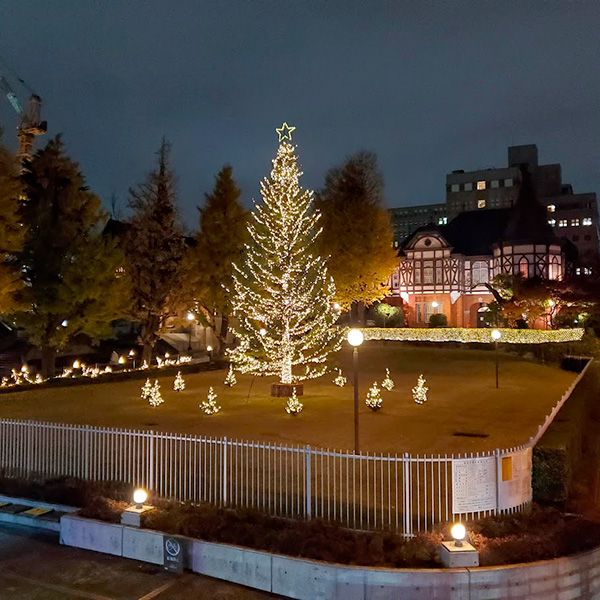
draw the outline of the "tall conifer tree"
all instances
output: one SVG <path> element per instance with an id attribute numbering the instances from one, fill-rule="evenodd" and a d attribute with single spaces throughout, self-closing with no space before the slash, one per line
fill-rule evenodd
<path id="1" fill-rule="evenodd" d="M 96 340 L 111 336 L 111 322 L 125 314 L 128 295 L 126 280 L 116 274 L 123 265 L 123 255 L 114 247 L 114 242 L 103 237 L 101 230 L 106 218 L 101 209 L 99 198 L 87 188 L 78 166 L 65 153 L 61 140 L 58 136 L 33 157 L 23 176 L 25 200 L 22 209 L 25 237 L 21 256 L 25 285 L 20 293 L 21 309 L 14 316 L 15 324 L 23 329 L 29 342 L 39 346 L 42 351 L 42 371 L 45 376 L 53 376 L 56 352 L 63 348 L 77 335 L 84 334 Z"/>
<path id="2" fill-rule="evenodd" d="M 179 293 L 180 271 L 184 248 L 183 231 L 179 223 L 175 202 L 175 179 L 169 164 L 169 145 L 164 139 L 158 153 L 158 167 L 148 175 L 145 182 L 130 191 L 130 206 L 134 211 L 125 240 L 125 247 L 128 264 L 127 269 L 132 288 L 133 318 L 140 323 L 140 341 L 143 346 L 143 360 L 150 364 L 152 350 L 169 317 L 178 311 L 175 300 Z"/>
<path id="3" fill-rule="evenodd" d="M 261 182 L 262 203 L 255 205 L 248 228 L 250 239 L 247 245 L 245 262 L 234 267 L 234 289 L 233 304 L 236 323 L 233 328 L 240 342 L 230 355 L 239 371 L 262 375 L 277 375 L 281 383 L 285 384 L 322 375 L 327 370 L 326 361 L 329 355 L 340 347 L 341 335 L 333 326 L 337 317 L 333 304 L 335 286 L 324 261 L 318 254 L 315 242 L 321 231 L 318 225 L 320 214 L 312 209 L 312 192 L 299 188 L 300 173 L 294 146 L 286 140 L 291 140 L 291 129 L 285 124 L 280 130 L 280 144 L 270 177 Z"/>

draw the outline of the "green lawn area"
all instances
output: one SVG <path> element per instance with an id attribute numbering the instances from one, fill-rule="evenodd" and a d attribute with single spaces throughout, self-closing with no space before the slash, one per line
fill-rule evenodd
<path id="1" fill-rule="evenodd" d="M 500 353 L 500 389 L 495 389 L 494 352 L 442 347 L 413 347 L 391 342 L 367 342 L 360 349 L 360 408 L 361 450 L 373 452 L 436 454 L 478 451 L 519 445 L 526 442 L 575 378 L 574 374 Z M 226 370 L 185 375 L 186 389 L 179 393 L 172 391 L 173 377 L 158 377 L 165 402 L 155 409 L 140 399 L 141 380 L 61 388 L 45 388 L 0 395 L 0 417 L 176 432 L 280 443 L 306 444 L 334 449 L 351 449 L 353 445 L 353 392 L 350 383 L 341 389 L 332 384 L 333 374 L 305 384 L 304 411 L 296 417 L 289 416 L 283 409 L 286 400 L 269 397 L 272 378 L 254 378 L 237 374 L 238 384 L 231 389 L 223 384 Z M 387 366 L 396 385 L 391 392 L 382 391 L 384 407 L 375 414 L 363 404 L 367 390 L 375 380 L 382 382 Z M 222 411 L 214 416 L 205 416 L 197 406 L 206 398 L 209 385 L 217 392 Z M 425 376 L 429 390 L 427 403 L 419 406 L 413 401 L 411 391 L 421 373 Z M 350 382 L 351 352 L 347 348 L 339 354 L 339 363 Z M 453 435 L 460 432 L 489 435 L 485 437 L 467 437 Z"/>

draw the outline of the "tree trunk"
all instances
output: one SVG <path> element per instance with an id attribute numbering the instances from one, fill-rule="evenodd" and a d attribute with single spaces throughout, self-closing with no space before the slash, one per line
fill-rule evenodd
<path id="1" fill-rule="evenodd" d="M 152 351 L 152 347 L 153 348 L 152 344 L 148 342 L 147 342 L 143 344 L 142 360 L 142 364 L 143 366 L 144 362 L 149 366 L 151 365 Z"/>
<path id="2" fill-rule="evenodd" d="M 46 378 L 55 377 L 55 369 L 56 351 L 54 348 L 47 346 L 42 346 L 42 376 Z"/>
<path id="3" fill-rule="evenodd" d="M 217 353 L 219 357 L 223 357 L 226 346 L 227 332 L 228 334 L 229 316 L 222 314 L 221 317 L 221 321 L 219 331 L 217 335 L 219 342 L 219 347 Z"/>
<path id="4" fill-rule="evenodd" d="M 366 313 L 366 307 L 364 303 L 362 302 L 358 302 L 357 305 L 357 326 L 362 327 L 364 327 L 366 323 L 365 321 Z"/>

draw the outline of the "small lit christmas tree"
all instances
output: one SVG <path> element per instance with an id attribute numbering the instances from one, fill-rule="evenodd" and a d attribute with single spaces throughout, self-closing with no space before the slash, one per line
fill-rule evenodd
<path id="1" fill-rule="evenodd" d="M 294 387 L 293 391 L 292 396 L 288 398 L 287 403 L 285 407 L 285 411 L 290 415 L 295 416 L 302 411 L 303 405 L 298 399 L 296 395 L 296 391 Z"/>
<path id="2" fill-rule="evenodd" d="M 382 408 L 382 403 L 381 392 L 376 381 L 373 385 L 369 390 L 367 394 L 366 400 L 366 404 L 369 408 L 375 412 Z"/>
<path id="3" fill-rule="evenodd" d="M 427 400 L 427 393 L 429 388 L 424 385 L 426 381 L 423 375 L 421 374 L 418 379 L 417 384 L 412 390 L 413 398 L 416 403 L 420 404 L 424 404 Z"/>
<path id="4" fill-rule="evenodd" d="M 346 377 L 343 376 L 341 369 L 337 368 L 334 370 L 338 373 L 337 374 L 333 381 L 334 384 L 340 387 L 344 387 L 347 381 Z"/>
<path id="5" fill-rule="evenodd" d="M 157 380 L 155 380 L 154 384 L 151 389 L 150 395 L 147 399 L 152 407 L 156 407 L 163 403 L 164 401 L 161 395 L 160 391 L 160 387 Z"/>
<path id="6" fill-rule="evenodd" d="M 224 384 L 232 388 L 235 384 L 236 386 L 237 381 L 233 368 L 233 364 L 230 364 L 229 370 L 225 380 Z"/>
<path id="7" fill-rule="evenodd" d="M 141 390 L 141 399 L 144 400 L 148 400 L 150 397 L 152 393 L 152 385 L 149 378 L 148 378 L 143 386 Z"/>
<path id="8" fill-rule="evenodd" d="M 174 391 L 179 392 L 179 391 L 183 391 L 185 388 L 185 382 L 181 374 L 181 372 L 178 372 L 174 381 Z"/>
<path id="9" fill-rule="evenodd" d="M 210 387 L 208 393 L 208 397 L 207 401 L 203 401 L 199 406 L 202 411 L 207 415 L 211 415 L 215 414 L 220 411 L 221 407 L 216 403 L 217 394 L 214 392 L 212 387 Z"/>
<path id="10" fill-rule="evenodd" d="M 390 375 L 389 368 L 386 368 L 386 376 L 382 382 L 381 386 L 388 391 L 391 391 L 394 387 L 394 381 L 391 379 Z"/>

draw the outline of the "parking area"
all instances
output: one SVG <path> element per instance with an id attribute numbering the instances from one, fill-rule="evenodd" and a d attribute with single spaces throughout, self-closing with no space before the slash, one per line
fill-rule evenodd
<path id="1" fill-rule="evenodd" d="M 163 600 L 167 599 L 188 600 L 262 600 L 282 598 L 271 594 L 260 592 L 217 580 L 188 573 L 179 575 L 164 572 L 161 567 L 59 545 L 57 534 L 41 532 L 30 528 L 0 525 L 0 597 L 4 600 L 66 600 L 72 598 L 96 600 Z"/>

